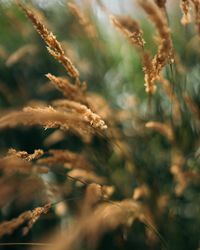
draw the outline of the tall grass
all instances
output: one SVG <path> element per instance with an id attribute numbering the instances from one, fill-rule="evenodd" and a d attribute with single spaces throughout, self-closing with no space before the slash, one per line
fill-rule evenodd
<path id="1" fill-rule="evenodd" d="M 90 4 L 83 6 L 67 1 L 65 7 L 68 11 L 62 27 L 66 27 L 68 40 L 60 42 L 50 23 L 46 19 L 41 10 L 20 1 L 8 8 L 1 6 L 2 18 L 9 28 L 4 39 L 8 39 L 14 22 L 19 27 L 19 35 L 27 42 L 16 48 L 2 41 L 0 48 L 2 74 L 0 78 L 0 102 L 1 106 L 0 125 L 1 154 L 0 163 L 0 191 L 1 221 L 0 225 L 1 249 L 13 248 L 54 249 L 60 250 L 79 249 L 199 249 L 200 221 L 199 212 L 199 195 L 200 184 L 199 165 L 200 144 L 199 58 L 200 2 L 196 0 L 180 1 L 180 7 L 177 11 L 178 19 L 170 15 L 170 6 L 166 7 L 167 1 L 137 0 L 137 6 L 146 14 L 145 19 L 137 19 L 127 15 L 114 15 L 100 0 L 96 3 L 110 21 L 110 28 L 114 30 L 111 36 L 105 37 L 106 32 L 95 19 L 95 13 Z M 38 33 L 37 41 L 30 41 L 29 35 L 33 32 L 32 25 Z M 43 48 L 46 44 L 49 55 Z M 16 32 L 13 39 L 18 37 Z"/>

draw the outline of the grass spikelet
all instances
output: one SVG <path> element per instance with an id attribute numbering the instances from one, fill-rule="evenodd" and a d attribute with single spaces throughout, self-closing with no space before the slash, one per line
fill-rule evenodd
<path id="1" fill-rule="evenodd" d="M 157 77 L 155 74 L 154 68 L 152 64 L 152 60 L 150 54 L 148 52 L 144 52 L 142 57 L 143 65 L 144 77 L 145 85 L 144 83 L 145 89 L 145 91 L 150 94 L 151 94 L 155 93 L 156 89 L 155 81 Z"/>
<path id="2" fill-rule="evenodd" d="M 191 169 L 185 170 L 184 167 L 186 160 L 182 153 L 179 149 L 174 149 L 174 151 L 172 151 L 172 155 L 170 171 L 172 174 L 176 182 L 175 190 L 175 194 L 178 196 L 181 196 L 184 192 L 188 186 L 190 182 L 196 183 L 194 182 L 199 182 L 200 178 L 198 171 L 193 170 Z"/>
<path id="3" fill-rule="evenodd" d="M 124 200 L 120 202 L 115 202 L 105 203 L 98 205 L 92 212 L 88 213 L 80 218 L 71 225 L 71 227 L 67 228 L 62 236 L 58 233 L 55 237 L 55 234 L 52 241 L 56 246 L 56 250 L 68 250 L 74 248 L 78 249 L 84 241 L 88 247 L 94 249 L 97 245 L 103 234 L 112 231 L 116 229 L 120 226 L 130 227 L 136 219 L 143 221 L 144 217 L 143 210 L 141 206 L 136 202 L 132 200 Z M 50 250 L 55 248 L 39 248 L 41 249 Z M 64 235 L 68 235 L 67 239 Z"/>
<path id="4" fill-rule="evenodd" d="M 144 48 L 144 44 L 143 33 L 139 26 L 138 22 L 133 19 L 129 16 L 111 16 L 110 18 L 113 25 L 122 33 L 127 37 L 132 44 L 137 46 L 142 49 Z"/>
<path id="5" fill-rule="evenodd" d="M 49 211 L 51 207 L 51 204 L 49 203 L 47 204 L 42 207 L 38 207 L 34 209 L 31 211 L 31 215 L 28 222 L 27 227 L 26 225 L 23 229 L 23 235 L 27 235 L 30 230 L 40 217 L 43 214 L 47 214 Z"/>
<path id="6" fill-rule="evenodd" d="M 35 28 L 42 38 L 46 43 L 48 46 L 47 48 L 50 54 L 54 56 L 56 60 L 58 60 L 64 67 L 68 73 L 72 78 L 76 79 L 77 82 L 80 82 L 79 77 L 79 73 L 78 71 L 72 63 L 70 59 L 65 56 L 64 51 L 61 45 L 53 34 L 53 33 L 48 30 L 42 22 L 41 24 L 41 22 L 35 14 L 23 4 L 19 2 L 18 4 L 32 22 L 33 23 Z"/>
<path id="7" fill-rule="evenodd" d="M 134 200 L 138 200 L 142 198 L 148 198 L 150 196 L 150 192 L 149 187 L 145 184 L 142 185 L 134 189 L 133 194 L 133 198 Z"/>
<path id="8" fill-rule="evenodd" d="M 64 131 L 62 131 L 58 129 L 56 130 L 46 137 L 44 141 L 44 145 L 47 147 L 49 147 L 55 144 L 64 140 L 65 139 L 65 135 Z"/>
<path id="9" fill-rule="evenodd" d="M 6 61 L 6 66 L 10 67 L 22 59 L 29 54 L 32 55 L 34 55 L 38 50 L 38 49 L 35 45 L 29 44 L 27 45 L 26 45 L 18 49 L 12 54 L 10 55 Z"/>
<path id="10" fill-rule="evenodd" d="M 31 164 L 24 160 L 20 157 L 20 158 L 15 155 L 8 155 L 0 159 L 0 168 L 1 170 L 4 174 L 4 176 L 11 176 L 16 173 L 20 173 L 29 174 L 31 172 L 32 168 Z"/>
<path id="11" fill-rule="evenodd" d="M 33 154 L 29 154 L 25 151 L 16 151 L 15 149 L 11 148 L 10 150 L 9 148 L 7 155 L 0 159 L 0 169 L 3 170 L 5 176 L 6 175 L 12 175 L 16 173 L 18 173 L 31 174 L 33 171 L 33 166 L 31 163 L 31 161 L 35 160 L 42 156 L 44 154 L 43 150 L 35 150 Z"/>
<path id="12" fill-rule="evenodd" d="M 87 106 L 91 108 L 93 112 L 97 113 L 99 115 L 105 120 L 111 122 L 112 118 L 112 114 L 113 116 L 111 108 L 109 106 L 108 102 L 101 96 L 95 93 L 91 92 L 89 92 L 88 94 L 87 92 L 87 97 L 86 97 L 88 105 Z"/>
<path id="13" fill-rule="evenodd" d="M 101 185 L 94 183 L 92 183 L 87 186 L 85 195 L 83 205 L 82 213 L 83 215 L 89 213 L 92 209 L 102 198 L 102 189 Z"/>
<path id="14" fill-rule="evenodd" d="M 87 86 L 83 84 L 80 86 L 76 84 L 71 84 L 69 80 L 65 78 L 57 77 L 49 73 L 46 75 L 49 80 L 53 83 L 55 87 L 63 93 L 63 95 L 69 99 L 83 103 L 87 103 L 85 95 L 86 87 Z"/>
<path id="15" fill-rule="evenodd" d="M 174 150 L 172 151 L 172 155 L 170 171 L 172 174 L 176 182 L 175 191 L 176 195 L 180 196 L 185 189 L 186 189 L 187 185 L 187 181 L 184 175 L 183 166 L 185 162 L 185 159 L 181 152 L 178 150 Z"/>
<path id="16" fill-rule="evenodd" d="M 122 249 L 170 249 L 173 245 L 178 249 L 199 249 L 198 231 L 200 225 L 198 192 L 200 188 L 200 103 L 199 98 L 200 86 L 199 57 L 197 44 L 200 32 L 200 0 L 180 0 L 176 2 L 164 0 L 137 0 L 139 6 L 131 4 L 131 0 L 117 2 L 115 6 L 102 0 L 66 1 L 67 12 L 58 1 L 33 1 L 39 10 L 35 9 L 24 0 L 17 0 L 19 7 L 5 0 L 0 5 L 0 27 L 2 37 L 0 47 L 0 63 L 2 71 L 0 77 L 0 235 L 2 242 L 0 246 L 31 246 L 31 242 L 41 238 L 43 243 L 33 243 L 37 250 Z M 58 41 L 51 27 L 46 21 L 43 12 L 51 20 L 57 34 L 61 34 L 62 42 Z M 41 42 L 46 46 L 49 53 L 55 58 L 51 62 L 43 49 L 38 49 Z M 122 44 L 116 39 L 115 28 L 126 41 Z M 83 74 L 84 82 L 73 62 Z M 32 33 L 30 23 L 37 30 Z M 194 27 L 187 25 L 192 19 Z M 128 16 L 132 8 L 134 16 Z M 109 20 L 114 31 L 110 31 Z M 38 39 L 34 40 L 34 32 Z M 61 75 L 63 69 L 66 76 Z M 187 247 L 185 243 L 185 235 L 187 240 Z"/>
<path id="17" fill-rule="evenodd" d="M 9 149 L 8 154 L 8 156 L 15 156 L 19 158 L 26 159 L 24 160 L 30 161 L 40 158 L 44 153 L 44 151 L 40 149 L 36 150 L 35 149 L 33 154 L 29 154 L 25 151 L 17 151 L 14 149 Z"/>
<path id="18" fill-rule="evenodd" d="M 94 172 L 82 169 L 72 169 L 72 170 L 68 172 L 67 176 L 72 178 L 77 179 L 81 181 L 83 181 L 87 183 L 92 183 L 103 184 L 105 183 L 105 179 L 102 177 L 97 176 Z"/>
<path id="19" fill-rule="evenodd" d="M 37 161 L 37 164 L 46 164 L 50 165 L 55 164 L 60 164 L 60 163 L 64 164 L 65 167 L 71 169 L 77 168 L 88 169 L 92 169 L 92 167 L 91 165 L 83 154 L 79 153 L 75 153 L 71 151 L 67 150 L 49 150 L 49 152 L 48 152 L 50 155 Z"/>
<path id="20" fill-rule="evenodd" d="M 42 214 L 46 214 L 49 210 L 51 206 L 50 204 L 46 204 L 46 205 L 42 207 L 38 207 L 31 211 L 26 211 L 21 214 L 16 218 L 13 219 L 9 221 L 5 221 L 0 224 L 0 237 L 1 239 L 4 235 L 8 235 L 11 234 L 18 228 L 25 223 L 28 222 L 27 226 L 23 228 L 23 235 L 26 235 L 32 227 L 37 220 L 39 219 Z"/>
<path id="21" fill-rule="evenodd" d="M 95 114 L 89 109 L 85 106 L 78 103 L 74 103 L 70 105 L 75 107 L 80 110 L 76 112 L 65 112 L 57 110 L 50 106 L 46 107 L 33 108 L 29 107 L 24 108 L 23 111 L 13 112 L 7 115 L 3 116 L 0 120 L 0 129 L 3 129 L 7 127 L 15 127 L 19 125 L 29 126 L 36 125 L 40 125 L 46 128 L 44 129 L 51 128 L 58 128 L 62 129 L 66 131 L 69 130 L 80 136 L 95 134 L 95 130 L 103 130 L 107 128 L 103 120 L 101 120 L 99 116 Z"/>
<path id="22" fill-rule="evenodd" d="M 74 111 L 82 116 L 85 121 L 89 122 L 89 123 L 92 127 L 101 129 L 102 130 L 107 129 L 107 125 L 105 123 L 101 118 L 100 116 L 92 112 L 91 109 L 87 108 L 88 107 L 84 105 L 74 101 L 64 100 L 53 101 L 53 105 L 57 107 L 62 107 L 66 109 L 68 109 Z"/>
<path id="23" fill-rule="evenodd" d="M 191 0 L 194 6 L 195 17 L 195 21 L 197 32 L 200 38 L 200 1 L 198 0 Z"/>
<path id="24" fill-rule="evenodd" d="M 139 0 L 139 4 L 144 10 L 146 12 L 150 19 L 154 24 L 159 35 L 159 44 L 157 53 L 152 60 L 152 63 L 145 55 L 145 60 L 148 59 L 148 63 L 146 64 L 144 68 L 148 68 L 148 70 L 144 70 L 145 74 L 145 80 L 146 90 L 148 93 L 152 93 L 155 91 L 155 87 L 151 87 L 154 86 L 155 82 L 159 77 L 160 72 L 161 72 L 165 65 L 172 62 L 172 43 L 170 35 L 170 31 L 169 27 L 167 23 L 166 17 L 163 12 L 159 8 L 157 5 L 150 1 L 143 0 Z M 152 65 L 151 70 L 150 69 L 150 65 Z M 150 76 L 146 75 L 150 73 Z"/>
<path id="25" fill-rule="evenodd" d="M 158 122 L 150 121 L 145 124 L 146 128 L 147 128 L 157 131 L 167 138 L 169 141 L 173 142 L 174 140 L 174 134 L 172 129 L 169 125 Z"/>
<path id="26" fill-rule="evenodd" d="M 80 24 L 83 28 L 85 32 L 89 38 L 93 39 L 97 38 L 97 33 L 95 28 L 92 24 L 88 18 L 76 4 L 74 3 L 68 2 L 70 3 L 67 3 L 69 9 L 74 16 L 77 17 L 78 20 Z"/>
<path id="27" fill-rule="evenodd" d="M 183 97 L 185 101 L 188 108 L 193 116 L 197 121 L 198 123 L 198 127 L 200 124 L 200 110 L 199 108 L 192 99 L 189 95 L 185 94 Z"/>
<path id="28" fill-rule="evenodd" d="M 25 211 L 16 218 L 13 219 L 9 221 L 5 221 L 0 224 L 0 238 L 1 238 L 5 235 L 7 235 L 12 234 L 15 230 L 26 222 L 31 218 L 31 211 Z"/>
<path id="29" fill-rule="evenodd" d="M 190 7 L 190 1 L 188 0 L 180 0 L 180 5 L 183 15 L 181 21 L 181 22 L 184 26 L 189 24 L 191 22 Z"/>

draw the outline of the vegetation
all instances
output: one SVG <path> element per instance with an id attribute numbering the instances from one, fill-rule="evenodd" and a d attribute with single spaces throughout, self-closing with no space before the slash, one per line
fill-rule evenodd
<path id="1" fill-rule="evenodd" d="M 180 0 L 179 6 L 173 6 L 165 0 L 137 0 L 137 8 L 143 12 L 140 17 L 114 14 L 102 1 L 98 0 L 94 5 L 89 1 L 57 3 L 44 9 L 39 5 L 21 1 L 0 3 L 0 109 L 0 208 L 0 249 L 54 249 L 58 250 L 79 249 L 147 249 L 198 250 L 200 246 L 200 200 L 199 195 L 200 185 L 200 67 L 199 63 L 200 15 L 200 0 Z M 97 18 L 97 10 L 109 21 L 110 26 Z"/>

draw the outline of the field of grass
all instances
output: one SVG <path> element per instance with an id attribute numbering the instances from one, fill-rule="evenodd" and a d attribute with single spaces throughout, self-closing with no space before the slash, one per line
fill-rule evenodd
<path id="1" fill-rule="evenodd" d="M 91 250 L 133 250 L 159 249 L 178 250 L 200 250 L 200 244 L 200 60 L 200 0 L 182 0 L 178 1 L 154 0 L 117 1 L 116 5 L 99 0 L 63 1 L 0 1 L 0 249 Z"/>

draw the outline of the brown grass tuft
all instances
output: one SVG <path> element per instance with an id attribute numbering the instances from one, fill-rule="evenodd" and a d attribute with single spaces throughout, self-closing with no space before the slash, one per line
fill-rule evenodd
<path id="1" fill-rule="evenodd" d="M 169 141 L 173 142 L 174 140 L 174 134 L 172 129 L 170 125 L 158 122 L 150 121 L 145 124 L 146 128 L 147 128 L 157 131 L 167 138 Z"/>
<path id="2" fill-rule="evenodd" d="M 191 0 L 193 4 L 194 8 L 195 16 L 195 21 L 197 32 L 200 38 L 200 1 L 198 0 Z"/>
<path id="3" fill-rule="evenodd" d="M 54 56 L 56 60 L 58 60 L 64 67 L 68 73 L 72 78 L 76 79 L 77 82 L 80 82 L 79 77 L 79 73 L 78 71 L 72 63 L 70 59 L 69 58 L 65 56 L 64 51 L 61 45 L 53 34 L 53 33 L 48 30 L 45 26 L 33 12 L 33 11 L 29 9 L 23 4 L 19 2 L 18 4 L 32 22 L 33 23 L 35 28 L 42 38 L 46 43 L 48 46 L 47 48 L 50 54 Z"/>
<path id="4" fill-rule="evenodd" d="M 137 46 L 142 49 L 144 48 L 144 44 L 143 33 L 139 26 L 138 22 L 133 19 L 129 16 L 111 16 L 111 21 L 114 26 L 129 39 L 132 44 Z"/>
<path id="5" fill-rule="evenodd" d="M 153 93 L 155 90 L 155 81 L 158 79 L 161 72 L 165 65 L 172 62 L 172 43 L 170 34 L 170 30 L 168 25 L 166 17 L 162 10 L 160 10 L 158 6 L 152 2 L 148 0 L 149 1 L 143 0 L 139 0 L 139 4 L 144 10 L 146 12 L 150 19 L 154 24 L 159 35 L 159 44 L 157 53 L 151 61 L 149 54 L 145 54 L 143 60 L 145 64 L 144 63 L 145 81 L 146 91 L 149 93 Z"/>
<path id="6" fill-rule="evenodd" d="M 71 100 L 83 103 L 87 103 L 85 93 L 86 89 L 86 85 L 83 84 L 80 86 L 76 84 L 75 85 L 71 83 L 70 82 L 68 79 L 60 77 L 57 77 L 49 73 L 46 75 L 49 80 L 53 83 L 56 88 L 62 92 L 64 96 Z"/>
<path id="7" fill-rule="evenodd" d="M 181 22 L 184 26 L 190 23 L 191 22 L 190 7 L 190 1 L 188 0 L 182 0 L 180 1 L 180 5 L 183 15 L 181 21 Z"/>
<path id="8" fill-rule="evenodd" d="M 19 61 L 23 58 L 28 55 L 34 55 L 38 50 L 38 49 L 35 45 L 29 44 L 27 45 L 26 45 L 18 49 L 7 58 L 6 62 L 6 66 L 10 67 L 11 66 L 18 62 Z"/>
<path id="9" fill-rule="evenodd" d="M 88 18 L 78 6 L 74 3 L 69 2 L 67 5 L 68 5 L 69 9 L 75 17 L 77 17 L 80 24 L 83 28 L 88 37 L 92 39 L 96 39 L 97 38 L 97 34 L 96 30 L 94 26 L 90 21 Z"/>

